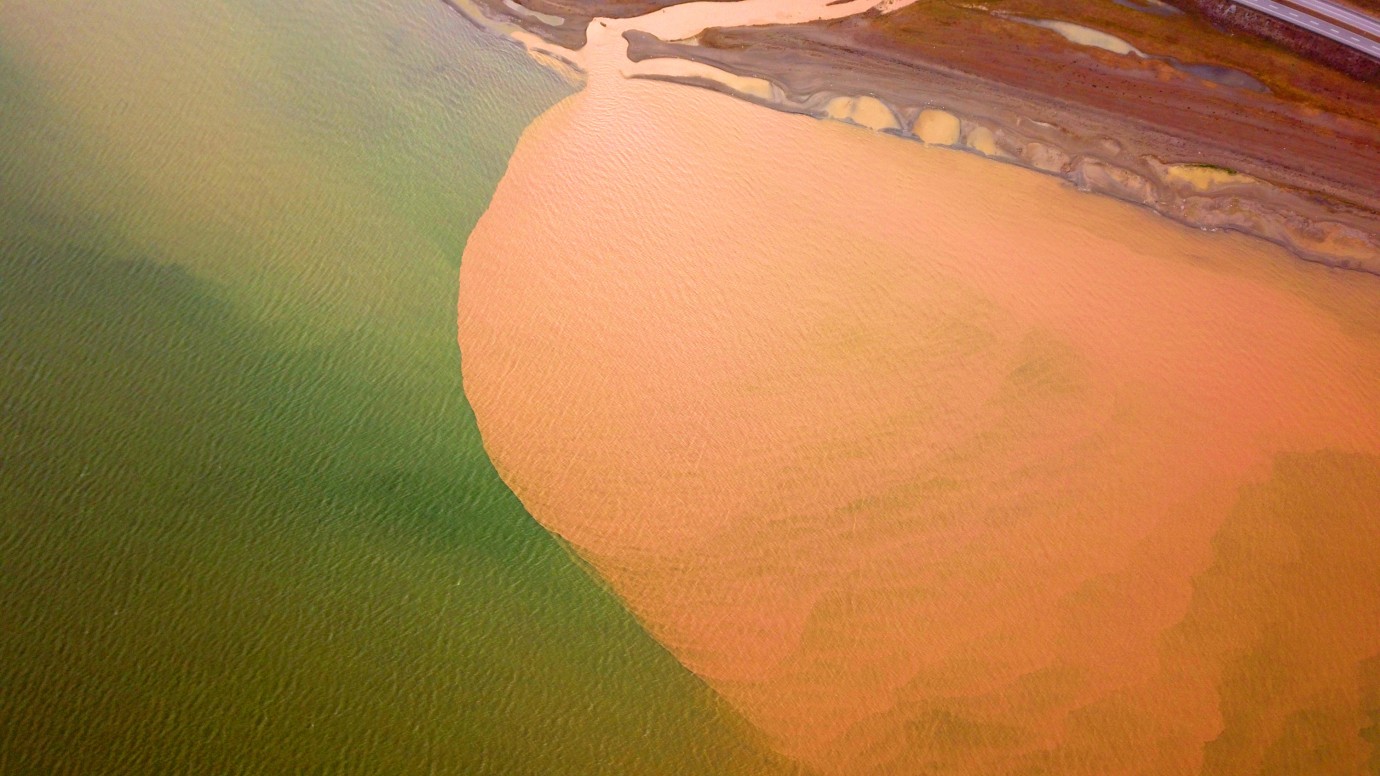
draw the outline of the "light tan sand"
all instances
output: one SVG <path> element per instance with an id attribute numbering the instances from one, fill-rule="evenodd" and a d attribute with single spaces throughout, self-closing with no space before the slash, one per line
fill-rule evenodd
<path id="1" fill-rule="evenodd" d="M 987 156 L 998 156 L 1002 154 L 997 145 L 994 133 L 986 127 L 979 126 L 973 129 L 966 138 L 966 144 L 971 148 Z"/>
<path id="2" fill-rule="evenodd" d="M 630 18 L 596 18 L 587 26 L 584 46 L 577 50 L 568 49 L 520 29 L 501 27 L 503 33 L 525 46 L 534 56 L 566 63 L 579 69 L 592 81 L 639 75 L 660 75 L 665 65 L 657 61 L 632 62 L 628 59 L 625 33 L 632 31 L 648 34 L 665 41 L 683 41 L 693 38 L 710 27 L 745 27 L 779 24 L 795 24 L 843 18 L 868 11 L 891 12 L 909 5 L 915 0 L 739 0 L 735 2 L 692 2 L 670 5 L 653 12 Z M 454 0 L 473 18 L 482 18 L 472 7 L 472 0 Z"/>
<path id="3" fill-rule="evenodd" d="M 846 122 L 877 131 L 901 128 L 892 110 L 875 97 L 864 95 L 856 97 L 841 96 L 833 98 L 826 106 L 825 113 L 829 118 Z"/>
<path id="4" fill-rule="evenodd" d="M 1110 34 L 1082 25 L 1056 20 L 1030 19 L 1023 22 L 1051 30 L 1065 39 L 1075 44 L 1097 48 L 1121 55 L 1132 55 L 1143 58 L 1147 56 L 1126 41 Z"/>
<path id="5" fill-rule="evenodd" d="M 1038 174 L 831 123 L 759 109 L 717 94 L 662 84 L 605 81 L 563 103 L 530 127 L 462 260 L 459 329 L 465 385 L 495 465 L 534 516 L 588 561 L 664 645 L 792 756 L 825 772 L 1034 774 L 1357 773 L 1369 757 L 1366 709 L 1380 706 L 1380 520 L 1380 342 L 1375 321 L 1380 282 L 1303 264 L 1258 240 L 1189 230 L 1127 205 L 1079 193 Z"/>
<path id="6" fill-rule="evenodd" d="M 921 110 L 913 128 L 914 134 L 927 144 L 936 145 L 951 146 L 957 143 L 960 135 L 960 123 L 957 117 L 945 111 L 932 109 Z"/>
<path id="7" fill-rule="evenodd" d="M 691 79 L 699 79 L 720 84 L 726 87 L 734 93 L 764 101 L 779 99 L 779 94 L 770 81 L 759 78 L 738 75 L 701 63 L 683 59 L 662 58 L 643 61 L 638 66 L 638 76 L 669 77 Z"/>
<path id="8" fill-rule="evenodd" d="M 1165 177 L 1170 180 L 1185 183 L 1194 190 L 1200 192 L 1216 190 L 1228 186 L 1248 186 L 1257 182 L 1250 176 L 1225 169 L 1200 165 L 1176 164 L 1164 166 Z"/>

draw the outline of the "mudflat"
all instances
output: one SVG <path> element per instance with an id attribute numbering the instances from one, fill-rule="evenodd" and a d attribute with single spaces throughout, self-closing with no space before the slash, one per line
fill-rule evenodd
<path id="1" fill-rule="evenodd" d="M 705 27 L 682 40 L 635 29 L 628 33 L 630 58 L 648 66 L 643 75 L 713 88 L 789 112 L 836 117 L 830 106 L 840 99 L 875 99 L 892 117 L 874 125 L 904 137 L 921 140 L 920 114 L 937 111 L 952 115 L 958 129 L 946 144 L 1058 176 L 1082 188 L 1142 205 L 1191 226 L 1244 232 L 1282 245 L 1302 259 L 1380 274 L 1380 62 L 1242 7 L 1216 0 L 1163 3 L 1075 3 L 1064 0 L 1003 0 L 981 4 L 936 2 L 882 3 L 874 10 L 830 19 L 743 24 L 711 9 L 735 4 L 618 3 L 524 0 L 523 6 L 564 22 L 555 26 L 512 11 L 516 3 L 473 0 L 478 15 L 507 20 L 573 51 L 586 45 L 586 27 L 594 17 L 627 17 L 656 8 L 697 9 Z M 1208 185 L 1191 185 L 1181 173 L 1196 168 L 1222 173 Z M 670 61 L 695 63 L 697 69 L 668 67 Z"/>

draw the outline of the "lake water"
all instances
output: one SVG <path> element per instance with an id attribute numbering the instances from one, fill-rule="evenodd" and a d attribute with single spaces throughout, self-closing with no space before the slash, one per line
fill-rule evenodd
<path id="1" fill-rule="evenodd" d="M 439 1 L 135 3 L 17 2 L 0 3 L 0 536 L 0 773 L 572 773 L 759 772 L 772 766 L 744 724 L 657 643 L 530 518 L 490 468 L 461 390 L 454 315 L 458 259 L 523 127 L 570 89 L 504 42 L 483 38 Z"/>
<path id="2" fill-rule="evenodd" d="M 1380 290 L 1375 278 L 1306 264 L 1259 240 L 1195 231 L 1024 170 L 682 87 L 618 79 L 619 36 L 596 36 L 587 65 L 598 77 L 581 93 L 433 0 L 81 4 L 12 0 L 0 9 L 0 773 L 772 773 L 799 762 L 833 773 L 1362 773 L 1380 770 Z M 657 17 L 692 24 L 704 8 Z"/>

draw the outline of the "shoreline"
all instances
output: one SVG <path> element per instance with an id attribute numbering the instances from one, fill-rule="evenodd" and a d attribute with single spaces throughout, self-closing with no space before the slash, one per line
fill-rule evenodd
<path id="1" fill-rule="evenodd" d="M 1380 277 L 1380 168 L 1380 111 L 1372 122 L 1341 114 L 1342 107 L 1314 104 L 1280 89 L 1232 88 L 1178 71 L 1173 53 L 1147 56 L 1143 40 L 1122 55 L 1076 42 L 1023 21 L 1001 19 L 1003 33 L 1039 36 L 1039 48 L 1018 52 L 1053 65 L 1075 64 L 1092 74 L 1088 80 L 1129 79 L 1143 94 L 1114 95 L 1100 104 L 1085 98 L 1106 84 L 1050 85 L 1051 74 L 1030 71 L 1029 83 L 1013 83 L 945 61 L 945 57 L 890 49 L 891 40 L 875 36 L 879 21 L 901 15 L 869 12 L 830 21 L 706 30 L 681 41 L 664 41 L 613 15 L 607 21 L 626 28 L 626 60 L 637 68 L 621 75 L 707 88 L 775 110 L 846 122 L 914 141 L 964 151 L 1056 176 L 1077 188 L 1145 207 L 1176 222 L 1196 229 L 1235 231 L 1279 245 L 1301 260 Z M 446 0 L 447 4 L 487 31 L 514 39 L 537 58 L 578 80 L 588 68 L 579 56 L 590 48 L 582 32 L 579 49 L 565 46 L 575 37 L 539 9 L 518 13 L 504 0 Z M 585 3 L 593 14 L 673 5 L 654 1 Z M 1251 82 L 1260 73 L 1202 65 Z"/>

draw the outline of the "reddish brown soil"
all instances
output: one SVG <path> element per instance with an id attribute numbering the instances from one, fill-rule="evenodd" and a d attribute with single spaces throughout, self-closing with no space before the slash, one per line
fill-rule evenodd
<path id="1" fill-rule="evenodd" d="M 1272 42 L 1298 55 L 1321 63 L 1360 80 L 1375 82 L 1380 81 L 1380 61 L 1331 40 L 1311 33 L 1301 28 L 1228 0 L 1167 0 L 1184 10 L 1201 16 L 1222 29 L 1249 35 Z"/>
<path id="2" fill-rule="evenodd" d="M 701 41 L 738 71 L 751 71 L 798 89 L 834 87 L 842 92 L 894 95 L 903 105 L 926 99 L 942 105 L 949 92 L 981 90 L 982 100 L 964 99 L 1065 127 L 1078 124 L 1122 142 L 1145 140 L 1146 152 L 1180 161 L 1220 165 L 1380 211 L 1380 89 L 1287 53 L 1228 38 L 1197 20 L 1181 17 L 1156 17 L 1107 4 L 1099 11 L 1076 14 L 1059 13 L 1058 3 L 1019 0 L 991 5 L 1018 15 L 1074 21 L 1121 36 L 1148 53 L 1235 68 L 1258 78 L 1274 91 L 1267 94 L 1225 87 L 1181 74 L 1163 61 L 1138 59 L 1068 44 L 1055 33 L 939 2 L 918 3 L 888 16 L 809 25 L 710 31 Z"/>

